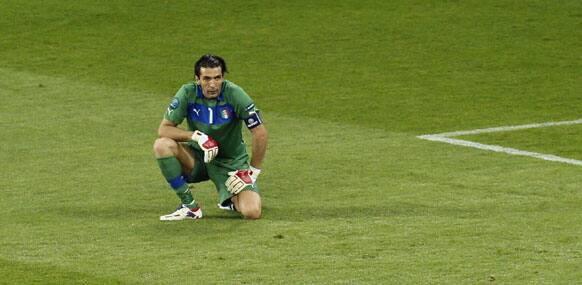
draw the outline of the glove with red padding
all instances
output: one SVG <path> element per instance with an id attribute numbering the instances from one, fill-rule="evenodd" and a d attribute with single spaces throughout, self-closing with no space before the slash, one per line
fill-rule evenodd
<path id="1" fill-rule="evenodd" d="M 192 140 L 198 143 L 198 144 L 203 151 L 204 153 L 204 162 L 207 163 L 211 162 L 217 155 L 218 153 L 218 142 L 211 137 L 197 130 L 193 132 L 192 139 Z"/>
<path id="2" fill-rule="evenodd" d="M 228 191 L 234 195 L 236 195 L 246 188 L 253 185 L 258 177 L 261 170 L 251 166 L 250 169 L 239 170 L 230 172 L 228 173 L 230 176 L 225 183 Z"/>

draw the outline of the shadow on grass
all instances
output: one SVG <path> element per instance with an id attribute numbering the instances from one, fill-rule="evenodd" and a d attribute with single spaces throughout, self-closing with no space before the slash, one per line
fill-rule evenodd
<path id="1" fill-rule="evenodd" d="M 371 218 L 378 219 L 384 218 L 428 216 L 447 217 L 458 217 L 456 218 L 482 216 L 485 209 L 470 207 L 454 207 L 450 205 L 425 204 L 405 202 L 393 202 L 380 205 L 374 204 L 367 206 L 346 206 L 327 203 L 316 205 L 304 204 L 300 207 L 294 207 L 284 204 L 270 206 L 263 206 L 261 220 L 305 221 L 327 219 L 367 219 Z M 135 223 L 143 223 L 149 220 L 153 222 L 159 222 L 159 216 L 168 213 L 168 208 L 153 207 L 145 209 L 137 206 L 128 205 L 127 208 L 114 206 L 96 207 L 85 207 L 78 205 L 67 205 L 58 207 L 51 207 L 43 210 L 44 214 L 58 218 L 77 221 Z M 204 209 L 204 216 L 202 220 L 229 221 L 245 220 L 240 214 L 233 212 L 212 208 Z M 171 222 L 163 222 L 166 224 Z"/>
<path id="2" fill-rule="evenodd" d="M 85 220 L 132 220 L 148 218 L 155 220 L 159 220 L 159 216 L 167 214 L 175 210 L 170 207 L 166 207 L 162 208 L 158 207 L 145 208 L 137 206 L 129 205 L 122 207 L 113 205 L 99 206 L 85 206 L 72 204 L 70 205 L 51 206 L 43 209 L 43 215 L 54 216 L 66 219 Z M 239 219 L 243 218 L 237 213 L 224 210 L 214 209 L 206 210 L 203 208 L 204 219 L 220 219 L 224 220 Z"/>
<path id="3" fill-rule="evenodd" d="M 364 206 L 338 206 L 331 204 L 315 205 L 292 208 L 270 208 L 264 212 L 264 218 L 272 220 L 307 221 L 311 220 L 334 219 L 372 219 L 412 217 L 423 217 L 427 216 L 436 217 L 454 217 L 459 218 L 480 216 L 484 213 L 483 209 L 475 208 L 457 207 L 398 202 L 400 203 L 387 203 L 380 206 L 376 205 Z"/>

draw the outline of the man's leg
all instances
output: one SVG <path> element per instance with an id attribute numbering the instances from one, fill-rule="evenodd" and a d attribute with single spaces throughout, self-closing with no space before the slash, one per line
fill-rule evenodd
<path id="1" fill-rule="evenodd" d="M 183 174 L 186 173 L 190 174 L 194 166 L 195 161 L 190 152 L 181 144 L 169 138 L 158 138 L 155 142 L 153 147 L 156 159 L 162 173 L 165 178 L 180 199 L 182 204 L 192 209 L 194 208 L 198 208 L 198 204 L 193 198 Z"/>
<path id="2" fill-rule="evenodd" d="M 233 171 L 236 169 L 243 169 L 247 167 L 246 161 L 238 161 L 229 166 L 228 168 L 212 164 L 207 164 L 207 173 L 211 181 L 215 184 L 219 199 L 219 208 L 227 210 L 235 210 L 244 216 L 244 218 L 251 219 L 259 219 L 261 216 L 261 202 L 260 191 L 258 185 L 254 185 L 234 196 L 228 191 L 225 183 L 228 179 L 230 177 L 229 172 Z M 234 205 L 234 208 L 228 207 L 230 206 L 229 201 Z"/>
<path id="3" fill-rule="evenodd" d="M 237 195 L 231 198 L 231 199 L 235 206 L 237 211 L 239 211 L 245 218 L 250 219 L 259 219 L 261 216 L 261 199 L 259 194 L 253 191 L 246 190 L 241 192 Z"/>

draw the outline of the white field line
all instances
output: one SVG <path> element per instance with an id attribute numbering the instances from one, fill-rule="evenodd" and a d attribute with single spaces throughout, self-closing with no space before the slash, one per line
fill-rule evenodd
<path id="1" fill-rule="evenodd" d="M 451 144 L 481 149 L 491 151 L 505 153 L 515 155 L 527 156 L 545 160 L 558 162 L 582 166 L 582 161 L 573 159 L 565 158 L 549 154 L 545 154 L 520 150 L 496 145 L 488 145 L 465 140 L 450 138 L 452 137 L 465 135 L 487 133 L 509 131 L 556 126 L 567 125 L 582 124 L 582 119 L 577 120 L 556 122 L 551 122 L 512 126 L 506 126 L 491 128 L 462 131 L 423 135 L 417 136 L 418 138 L 433 141 L 443 142 Z"/>

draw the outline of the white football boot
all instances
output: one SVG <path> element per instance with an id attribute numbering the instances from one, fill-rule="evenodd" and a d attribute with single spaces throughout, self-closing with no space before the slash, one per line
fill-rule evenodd
<path id="1" fill-rule="evenodd" d="M 195 208 L 191 209 L 183 205 L 180 205 L 176 210 L 176 211 L 170 214 L 162 216 L 160 216 L 160 220 L 163 221 L 173 221 L 189 219 L 199 219 L 203 217 L 201 208 Z"/>

